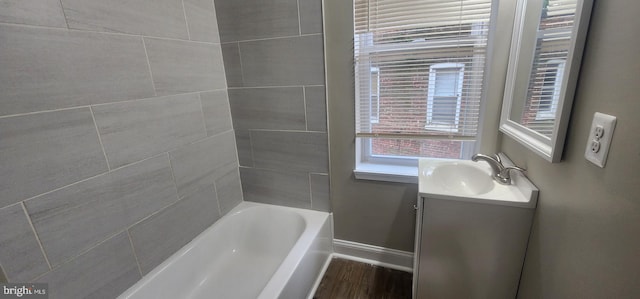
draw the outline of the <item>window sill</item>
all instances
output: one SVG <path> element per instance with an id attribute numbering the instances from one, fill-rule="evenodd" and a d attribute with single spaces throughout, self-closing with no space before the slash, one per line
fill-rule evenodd
<path id="1" fill-rule="evenodd" d="M 418 184 L 418 166 L 402 166 L 364 163 L 360 163 L 354 171 L 355 178 L 361 180 L 368 180 L 392 182 L 405 183 L 411 183 Z"/>

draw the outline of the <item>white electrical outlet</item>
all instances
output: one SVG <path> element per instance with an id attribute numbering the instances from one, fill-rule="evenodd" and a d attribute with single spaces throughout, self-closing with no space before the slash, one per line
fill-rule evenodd
<path id="1" fill-rule="evenodd" d="M 593 119 L 585 152 L 585 158 L 589 161 L 600 167 L 604 168 L 612 138 L 616 122 L 616 117 L 596 112 Z"/>

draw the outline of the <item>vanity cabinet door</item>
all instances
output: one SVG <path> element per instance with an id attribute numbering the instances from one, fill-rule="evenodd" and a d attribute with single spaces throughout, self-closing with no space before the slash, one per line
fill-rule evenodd
<path id="1" fill-rule="evenodd" d="M 414 297 L 420 299 L 436 299 L 440 298 L 455 299 L 511 299 L 515 298 L 527 243 L 533 213 L 533 209 L 451 200 L 446 200 L 426 198 L 422 200 L 421 210 L 422 214 L 421 224 L 416 228 L 420 231 L 417 250 L 418 268 L 414 273 L 415 279 Z"/>

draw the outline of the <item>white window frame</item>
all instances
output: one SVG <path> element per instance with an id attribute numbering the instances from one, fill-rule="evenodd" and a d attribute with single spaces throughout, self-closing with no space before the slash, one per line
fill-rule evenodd
<path id="1" fill-rule="evenodd" d="M 423 157 L 414 157 L 390 155 L 378 155 L 372 154 L 372 141 L 374 137 L 355 137 L 355 164 L 354 174 L 356 179 L 409 183 L 418 183 L 418 160 Z M 366 35 L 369 33 L 363 33 L 354 36 L 356 47 L 364 47 L 365 51 L 372 52 L 388 53 L 408 51 L 415 51 L 422 48 L 443 47 L 445 40 L 441 39 L 436 41 L 419 39 L 401 45 L 397 44 L 382 44 L 373 46 L 373 39 Z M 498 16 L 498 8 L 492 8 L 488 39 L 485 43 L 489 44 L 485 57 L 486 61 L 484 66 L 485 78 L 482 84 L 482 89 L 486 91 L 490 85 L 491 76 L 502 75 L 501 71 L 496 70 L 490 71 L 490 67 L 494 58 L 491 49 L 497 44 L 499 48 L 509 48 L 509 40 L 496 39 L 495 34 L 498 23 L 505 23 L 502 25 L 512 25 Z M 485 113 L 481 113 L 478 128 L 478 136 L 473 140 L 461 143 L 460 159 L 466 159 L 476 152 L 481 140 L 485 133 L 487 124 L 484 124 Z M 457 123 L 464 117 L 461 107 L 462 102 L 460 97 L 459 106 L 456 110 L 459 117 Z M 487 102 L 487 92 L 482 92 L 481 104 Z M 498 0 L 493 0 L 491 5 L 498 6 Z M 357 98 L 360 89 L 356 88 L 355 92 Z M 469 46 L 475 46 L 476 42 L 470 42 Z M 356 72 L 360 64 L 356 62 Z M 450 124 L 447 129 L 452 133 Z M 464 129 L 457 127 L 458 132 Z M 437 136 L 433 139 L 440 140 Z M 496 129 L 495 135 L 499 134 Z M 494 106 L 494 102 L 489 106 Z M 358 112 L 355 117 L 359 117 Z M 464 82 L 468 84 L 473 82 Z"/>
<path id="2" fill-rule="evenodd" d="M 460 63 L 439 63 L 431 66 L 429 70 L 428 95 L 427 96 L 427 123 L 424 129 L 451 132 L 458 132 L 458 128 L 460 117 L 462 92 L 464 81 L 464 64 Z M 458 69 L 458 84 L 456 92 L 456 110 L 454 120 L 454 125 L 452 128 L 450 125 L 433 123 L 432 119 L 433 117 L 433 110 L 436 86 L 437 69 Z"/>
<path id="3" fill-rule="evenodd" d="M 553 91 L 551 100 L 551 104 L 549 105 L 549 109 L 540 110 L 540 104 L 537 105 L 536 109 L 536 113 L 535 120 L 542 120 L 555 119 L 562 86 L 562 82 L 566 61 L 562 59 L 557 59 L 555 60 L 550 60 L 546 65 L 556 64 L 558 65 L 556 69 L 555 79 L 553 87 Z M 541 88 L 544 89 L 544 86 Z M 545 90 L 542 90 L 543 93 Z"/>

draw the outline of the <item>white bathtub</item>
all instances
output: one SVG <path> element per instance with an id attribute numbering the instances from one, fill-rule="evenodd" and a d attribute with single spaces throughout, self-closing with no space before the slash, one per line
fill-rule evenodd
<path id="1" fill-rule="evenodd" d="M 332 231 L 328 213 L 247 202 L 243 202 L 181 249 L 145 276 L 137 283 L 117 298 L 143 298 L 147 299 L 168 298 L 259 298 L 263 299 L 284 298 L 306 298 L 321 272 L 332 251 Z"/>

